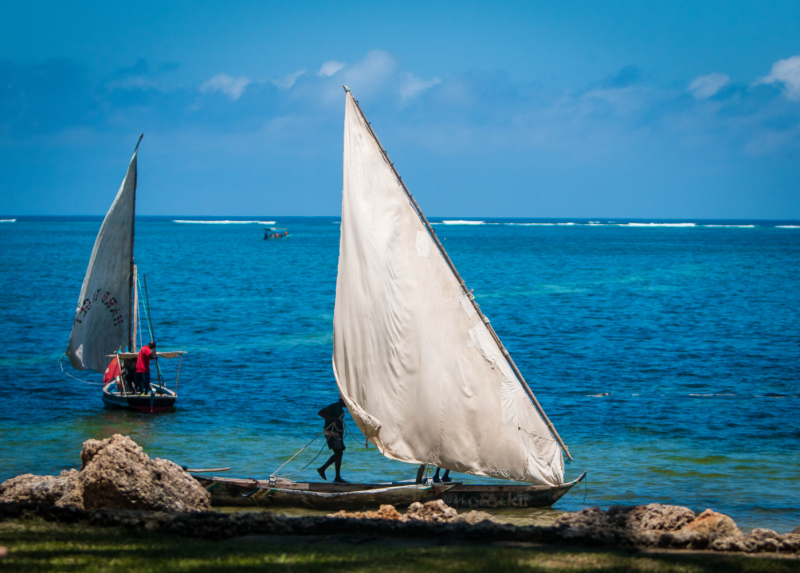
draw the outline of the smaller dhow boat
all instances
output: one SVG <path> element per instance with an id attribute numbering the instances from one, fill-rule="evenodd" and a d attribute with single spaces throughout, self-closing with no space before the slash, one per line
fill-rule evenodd
<path id="1" fill-rule="evenodd" d="M 172 390 L 165 385 L 158 366 L 159 383 L 151 383 L 152 392 L 141 394 L 136 391 L 134 382 L 136 362 L 138 354 L 134 352 L 122 352 L 114 354 L 104 376 L 103 401 L 105 406 L 111 408 L 124 408 L 150 413 L 172 409 L 177 399 L 177 391 L 183 352 L 178 350 L 167 352 L 156 352 L 157 359 L 172 359 L 176 357 L 180 359 L 174 387 Z"/>
<path id="2" fill-rule="evenodd" d="M 94 370 L 103 374 L 103 401 L 106 406 L 128 408 L 150 412 L 172 408 L 177 398 L 177 375 L 174 390 L 166 388 L 158 359 L 182 357 L 182 351 L 156 352 L 155 368 L 158 376 L 151 385 L 151 392 L 139 395 L 134 390 L 137 353 L 137 324 L 139 333 L 139 347 L 142 347 L 139 307 L 139 281 L 134 263 L 134 238 L 137 179 L 137 158 L 140 136 L 123 182 L 104 219 L 96 239 L 81 290 L 66 353 L 74 369 L 81 370 Z M 155 343 L 145 281 L 142 304 L 151 340 Z"/>

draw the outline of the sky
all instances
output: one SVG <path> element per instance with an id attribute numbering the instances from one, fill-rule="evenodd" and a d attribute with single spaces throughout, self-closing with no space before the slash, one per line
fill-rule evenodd
<path id="1" fill-rule="evenodd" d="M 103 215 L 121 182 L 140 132 L 138 215 L 246 216 L 339 215 L 341 202 L 344 83 L 350 87 L 408 186 L 428 216 L 497 217 L 800 219 L 800 2 L 762 1 L 468 2 L 247 2 L 30 2 L 6 4 L 0 24 L 0 215 Z"/>

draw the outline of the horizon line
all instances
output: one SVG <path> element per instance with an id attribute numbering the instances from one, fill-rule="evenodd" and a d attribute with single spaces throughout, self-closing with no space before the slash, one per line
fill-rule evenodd
<path id="1" fill-rule="evenodd" d="M 775 222 L 790 221 L 800 222 L 800 218 L 769 218 L 715 217 L 656 217 L 600 216 L 560 216 L 538 217 L 510 216 L 489 216 L 477 215 L 473 216 L 455 215 L 430 215 L 428 219 L 457 220 L 489 220 L 506 219 L 529 220 L 583 220 L 587 221 L 600 220 L 685 221 L 751 221 Z M 258 218 L 270 219 L 285 218 L 336 218 L 341 219 L 341 215 L 258 215 L 254 214 L 242 215 L 191 215 L 183 214 L 155 215 L 137 214 L 135 218 L 157 218 L 161 219 L 184 218 L 208 219 L 212 220 Z M 33 218 L 50 219 L 83 218 L 104 218 L 106 214 L 79 214 L 61 215 L 29 214 L 25 215 L 5 214 L 0 214 L 0 220 L 7 219 Z"/>

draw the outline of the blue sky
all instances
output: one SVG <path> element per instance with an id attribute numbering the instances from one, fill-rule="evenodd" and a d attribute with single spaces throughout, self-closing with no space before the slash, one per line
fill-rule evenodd
<path id="1" fill-rule="evenodd" d="M 800 2 L 624 2 L 222 2 L 54 3 L 33 1 L 6 6 L 0 26 L 0 215 L 104 214 L 120 184 L 139 133 L 146 133 L 140 149 L 138 213 L 152 215 L 337 215 L 340 209 L 344 83 L 351 87 L 406 182 L 429 216 L 800 219 Z"/>

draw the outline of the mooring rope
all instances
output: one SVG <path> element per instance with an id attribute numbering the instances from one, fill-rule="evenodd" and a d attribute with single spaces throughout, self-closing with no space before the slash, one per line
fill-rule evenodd
<path id="1" fill-rule="evenodd" d="M 311 465 L 319 456 L 327 445 L 327 439 L 317 454 L 304 467 L 297 471 L 290 474 L 278 474 L 279 471 L 313 443 L 317 438 L 332 427 L 335 424 L 332 422 L 329 426 L 325 427 L 322 432 L 320 432 L 314 436 L 314 438 L 299 450 L 288 460 L 273 472 L 269 476 L 282 477 L 291 477 L 303 471 Z M 348 432 L 348 427 L 343 421 L 344 429 L 341 439 L 343 441 Z"/>
<path id="2" fill-rule="evenodd" d="M 585 504 L 588 491 L 588 472 L 587 475 L 584 477 L 585 491 L 583 502 L 583 504 Z"/>
<path id="3" fill-rule="evenodd" d="M 323 451 L 327 444 L 327 442 L 322 445 L 322 446 L 318 452 L 311 461 L 308 462 L 304 467 L 297 471 L 290 474 L 277 474 L 277 469 L 275 474 L 270 474 L 276 477 L 281 477 L 288 478 L 293 476 L 303 471 L 313 463 L 319 456 Z"/>

